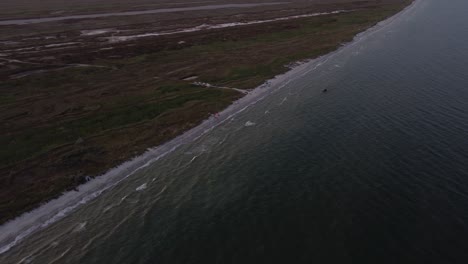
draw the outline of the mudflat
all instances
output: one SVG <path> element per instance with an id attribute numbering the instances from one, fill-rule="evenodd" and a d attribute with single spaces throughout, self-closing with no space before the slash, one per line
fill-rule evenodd
<path id="1" fill-rule="evenodd" d="M 154 146 L 161 144 L 195 126 L 267 80 L 286 71 L 298 61 L 314 58 L 335 50 L 361 32 L 405 7 L 411 0 L 354 1 L 346 0 L 292 1 L 249 1 L 235 1 L 236 4 L 264 3 L 256 6 L 190 10 L 117 16 L 71 18 L 39 23 L 1 25 L 0 30 L 0 158 L 0 224 L 57 196 L 66 190 L 72 190 L 91 177 L 95 177 Z M 229 1 L 184 1 L 172 3 L 145 0 L 131 1 L 81 1 L 77 3 L 65 3 L 53 0 L 41 1 L 41 5 L 29 0 L 20 3 L 9 1 L 0 4 L 1 21 L 48 17 L 58 17 L 121 12 L 185 8 L 227 4 Z"/>

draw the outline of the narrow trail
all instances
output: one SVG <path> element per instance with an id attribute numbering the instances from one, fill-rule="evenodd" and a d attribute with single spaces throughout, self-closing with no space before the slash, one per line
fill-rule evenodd
<path id="1" fill-rule="evenodd" d="M 232 90 L 245 94 L 247 94 L 251 91 L 249 90 L 245 90 L 237 88 L 226 87 L 222 86 L 218 86 L 207 83 L 201 82 L 194 82 L 193 85 L 210 88 L 224 89 L 228 90 Z"/>

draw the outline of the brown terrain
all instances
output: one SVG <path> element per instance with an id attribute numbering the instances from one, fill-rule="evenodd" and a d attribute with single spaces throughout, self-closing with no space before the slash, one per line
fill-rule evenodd
<path id="1" fill-rule="evenodd" d="M 6 20 L 64 16 L 230 4 L 252 3 L 254 1 L 182 1 L 178 3 L 165 3 L 159 0 L 119 1 L 115 0 L 45 1 L 24 0 L 0 2 L 0 166 L 0 224 L 57 196 L 66 190 L 72 190 L 85 181 L 87 176 L 97 176 L 146 150 L 171 139 L 198 124 L 267 80 L 288 70 L 287 65 L 301 60 L 314 58 L 334 50 L 344 43 L 351 41 L 355 35 L 400 10 L 412 0 L 320 0 L 314 1 L 298 0 L 272 5 L 191 11 L 174 10 L 166 13 L 72 19 L 39 23 L 2 25 Z M 198 85 L 193 82 L 201 82 L 234 89 L 222 89 Z M 337 11 L 346 10 L 339 13 L 309 16 L 316 13 Z M 241 22 L 245 24 L 234 26 L 226 23 Z M 135 37 L 149 32 L 153 35 Z M 254 3 L 275 2 L 258 0 Z M 262 23 L 248 24 L 253 21 L 263 21 Z"/>

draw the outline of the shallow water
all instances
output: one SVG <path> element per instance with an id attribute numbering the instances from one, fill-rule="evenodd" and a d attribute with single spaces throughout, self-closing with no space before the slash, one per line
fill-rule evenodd
<path id="1" fill-rule="evenodd" d="M 40 18 L 24 19 L 4 20 L 0 20 L 0 26 L 5 25 L 19 25 L 41 23 L 48 22 L 61 21 L 75 19 L 88 19 L 108 17 L 115 16 L 132 16 L 136 15 L 157 14 L 163 13 L 182 12 L 205 10 L 213 10 L 231 8 L 249 8 L 261 6 L 274 5 L 283 4 L 288 2 L 274 2 L 270 3 L 261 3 L 239 4 L 232 4 L 210 5 L 189 7 L 171 8 L 165 8 L 149 10 L 137 11 L 114 12 L 95 14 L 66 16 L 52 17 Z"/>
<path id="2" fill-rule="evenodd" d="M 391 21 L 360 37 L 361 39 L 337 52 L 309 64 L 277 91 L 194 141 L 186 144 L 141 170 L 68 216 L 26 239 L 20 244 L 0 256 L 0 263 L 171 263 L 445 263 L 465 263 L 468 256 L 468 140 L 466 136 L 468 129 L 468 77 L 466 69 L 468 62 L 468 21 L 465 14 L 468 2 L 461 0 L 444 1 L 424 0 Z"/>

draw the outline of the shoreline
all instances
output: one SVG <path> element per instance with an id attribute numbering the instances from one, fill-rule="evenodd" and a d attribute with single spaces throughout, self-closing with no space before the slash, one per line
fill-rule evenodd
<path id="1" fill-rule="evenodd" d="M 213 125 L 212 119 L 206 119 L 202 123 L 167 142 L 159 146 L 149 149 L 141 155 L 134 158 L 79 186 L 79 192 L 71 191 L 64 193 L 57 198 L 43 204 L 35 209 L 10 220 L 0 226 L 0 254 L 5 253 L 28 236 L 62 219 L 79 207 L 98 197 L 99 195 L 115 186 L 127 178 L 169 154 L 186 143 L 194 141 L 248 108 L 273 93 L 281 89 L 291 81 L 298 77 L 309 73 L 318 68 L 329 59 L 333 57 L 390 24 L 397 18 L 403 15 L 420 1 L 416 0 L 397 13 L 383 20 L 354 36 L 353 40 L 340 47 L 334 51 L 294 66 L 289 70 L 267 81 L 239 99 L 232 102 L 229 106 L 219 113 L 219 121 Z"/>

